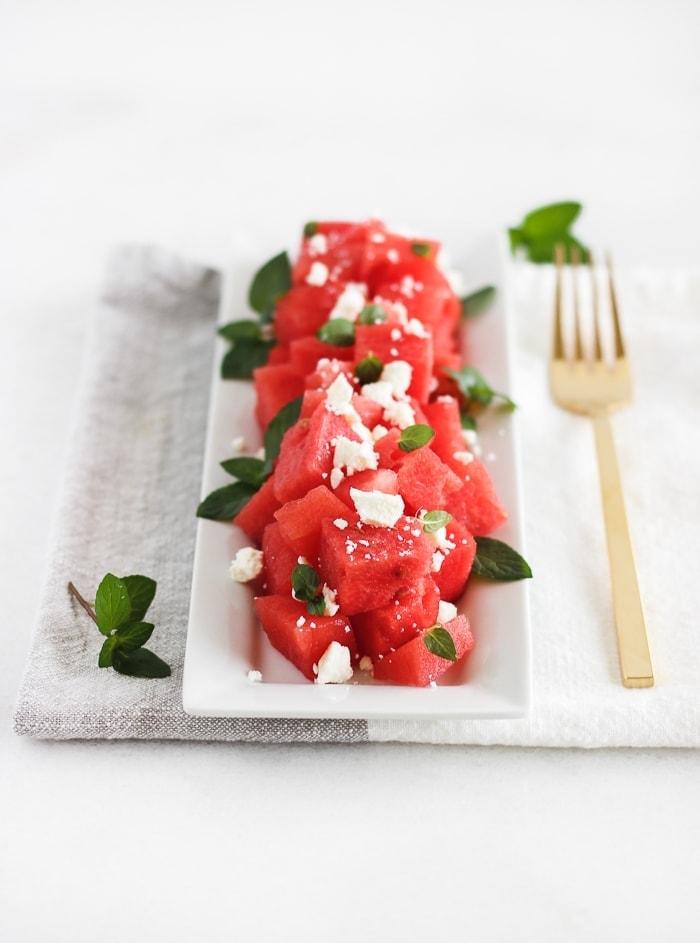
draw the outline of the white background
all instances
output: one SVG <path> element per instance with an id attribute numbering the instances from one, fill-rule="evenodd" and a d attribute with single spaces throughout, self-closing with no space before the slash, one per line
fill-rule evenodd
<path id="1" fill-rule="evenodd" d="M 390 223 L 461 245 L 480 232 L 514 225 L 530 207 L 561 198 L 578 198 L 586 205 L 578 231 L 593 243 L 614 246 L 618 265 L 675 267 L 697 263 L 700 198 L 700 6 L 693 0 L 461 3 L 457 0 L 314 2 L 4 0 L 0 5 L 0 430 L 0 571 L 2 579 L 0 938 L 8 941 L 217 940 L 517 940 L 697 940 L 700 911 L 697 887 L 700 763 L 697 751 L 559 751 L 393 745 L 309 746 L 36 743 L 13 736 L 10 717 L 29 643 L 87 322 L 106 253 L 115 242 L 152 240 L 211 264 L 226 265 L 242 245 L 264 253 L 293 245 L 306 218 L 381 215 Z"/>

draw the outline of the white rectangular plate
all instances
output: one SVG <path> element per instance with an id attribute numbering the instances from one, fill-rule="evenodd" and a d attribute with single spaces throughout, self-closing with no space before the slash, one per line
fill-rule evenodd
<path id="1" fill-rule="evenodd" d="M 376 683 L 358 671 L 354 681 L 341 685 L 312 684 L 271 647 L 256 620 L 249 587 L 231 581 L 228 568 L 236 550 L 250 541 L 232 524 L 198 520 L 183 686 L 183 707 L 191 715 L 223 717 L 387 718 L 506 718 L 523 716 L 529 709 L 531 689 L 531 658 L 527 580 L 507 584 L 473 579 L 458 607 L 468 615 L 477 643 L 463 663 L 449 670 L 437 686 L 414 688 Z M 459 265 L 468 292 L 490 283 L 496 287 L 495 300 L 487 311 L 466 323 L 464 343 L 465 360 L 478 368 L 497 391 L 511 393 L 511 346 L 504 273 L 504 248 L 497 239 L 480 243 Z M 261 440 L 253 414 L 254 394 L 251 382 L 219 380 L 219 366 L 226 346 L 222 341 L 216 352 L 201 496 L 231 481 L 218 463 L 234 455 L 233 440 L 240 435 L 253 451 Z M 492 534 L 524 553 L 517 436 L 517 412 L 495 413 L 479 422 L 479 438 L 483 456 L 509 517 L 508 523 Z M 246 283 L 227 278 L 220 316 L 221 323 L 231 320 L 245 296 Z M 247 680 L 250 669 L 262 672 L 262 683 Z"/>

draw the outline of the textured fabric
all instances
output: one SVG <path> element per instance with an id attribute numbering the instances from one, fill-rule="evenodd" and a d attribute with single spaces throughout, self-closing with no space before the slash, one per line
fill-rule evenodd
<path id="1" fill-rule="evenodd" d="M 656 672 L 655 688 L 626 691 L 620 681 L 591 423 L 561 411 L 550 400 L 546 374 L 551 312 L 552 271 L 519 263 L 511 267 L 511 301 L 516 324 L 516 397 L 520 410 L 527 554 L 535 575 L 531 588 L 534 664 L 532 713 L 523 720 L 429 722 L 194 718 L 183 713 L 181 687 L 195 529 L 194 508 L 199 497 L 216 313 L 220 289 L 220 275 L 152 248 L 123 248 L 114 253 L 89 337 L 71 447 L 34 638 L 15 713 L 16 732 L 44 738 L 128 738 L 322 742 L 385 741 L 575 747 L 700 745 L 700 649 L 696 619 L 700 601 L 693 561 L 698 548 L 696 487 L 700 477 L 700 450 L 692 427 L 700 404 L 700 273 L 625 272 L 617 276 L 637 393 L 636 404 L 613 419 Z M 100 638 L 91 622 L 66 593 L 69 578 L 88 594 L 107 570 L 118 573 L 142 572 L 158 580 L 158 592 L 150 614 L 157 627 L 149 645 L 173 667 L 172 677 L 154 682 L 129 678 L 95 667 Z"/>

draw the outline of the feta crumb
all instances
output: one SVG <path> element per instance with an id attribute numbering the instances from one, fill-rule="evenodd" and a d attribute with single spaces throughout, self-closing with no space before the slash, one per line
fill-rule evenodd
<path id="1" fill-rule="evenodd" d="M 316 233 L 308 239 L 308 247 L 312 255 L 324 255 L 328 250 L 328 242 L 325 234 L 320 233 Z"/>
<path id="2" fill-rule="evenodd" d="M 329 320 L 339 318 L 343 318 L 352 322 L 356 321 L 358 316 L 366 304 L 366 295 L 367 289 L 366 285 L 359 283 L 349 282 L 339 296 L 334 306 L 329 315 Z"/>
<path id="3" fill-rule="evenodd" d="M 246 448 L 246 444 L 245 440 L 243 436 L 236 436 L 232 441 L 231 445 L 232 449 L 239 453 L 244 452 Z"/>
<path id="4" fill-rule="evenodd" d="M 423 323 L 416 318 L 411 318 L 405 327 L 405 333 L 424 338 L 428 336 L 428 332 Z"/>
<path id="5" fill-rule="evenodd" d="M 386 494 L 380 491 L 363 491 L 352 487 L 349 494 L 362 521 L 373 526 L 393 527 L 404 512 L 404 502 L 400 495 Z"/>
<path id="6" fill-rule="evenodd" d="M 262 682 L 262 675 L 261 671 L 250 669 L 247 674 L 247 679 L 249 683 L 258 683 Z"/>
<path id="7" fill-rule="evenodd" d="M 380 380 L 375 382 L 365 384 L 362 388 L 361 395 L 385 407 L 389 406 L 393 402 L 392 389 L 391 384 L 385 381 Z"/>
<path id="8" fill-rule="evenodd" d="M 296 626 L 299 628 L 303 627 L 306 623 L 306 619 L 304 615 L 300 615 L 296 622 Z"/>
<path id="9" fill-rule="evenodd" d="M 318 261 L 314 261 L 306 278 L 306 283 L 315 286 L 323 286 L 326 282 L 328 278 L 328 267 L 323 263 Z"/>
<path id="10" fill-rule="evenodd" d="M 433 554 L 432 558 L 431 571 L 434 572 L 439 572 L 441 568 L 445 558 L 444 554 L 441 551 L 437 550 Z"/>
<path id="11" fill-rule="evenodd" d="M 392 249 L 388 250 L 387 255 L 388 260 L 396 264 L 399 260 L 399 254 L 397 250 L 392 248 Z"/>
<path id="12" fill-rule="evenodd" d="M 230 566 L 230 575 L 233 580 L 243 583 L 248 582 L 259 576 L 263 568 L 263 552 L 253 547 L 245 547 L 238 550 Z"/>
<path id="13" fill-rule="evenodd" d="M 372 440 L 377 441 L 388 433 L 388 429 L 384 426 L 378 423 L 371 431 Z"/>
<path id="14" fill-rule="evenodd" d="M 446 601 L 440 600 L 438 608 L 437 621 L 440 625 L 443 625 L 457 616 L 457 608 L 453 603 Z"/>
<path id="15" fill-rule="evenodd" d="M 374 449 L 371 441 L 354 441 L 344 436 L 338 436 L 335 446 L 333 458 L 334 471 L 338 469 L 344 469 L 347 475 L 351 475 L 358 471 L 369 469 L 374 470 L 378 469 L 378 456 Z"/>
<path id="16" fill-rule="evenodd" d="M 452 454 L 454 454 L 454 458 L 460 462 L 465 465 L 470 464 L 474 460 L 474 456 L 472 452 L 468 451 L 457 451 Z"/>
<path id="17" fill-rule="evenodd" d="M 415 423 L 415 413 L 408 402 L 399 402 L 393 401 L 390 405 L 385 408 L 383 416 L 385 420 L 398 426 L 399 428 L 404 429 Z"/>
<path id="18" fill-rule="evenodd" d="M 340 530 L 345 530 L 348 526 L 348 521 L 341 518 L 336 518 L 333 522 L 336 527 Z"/>
<path id="19" fill-rule="evenodd" d="M 315 667 L 316 674 L 316 684 L 343 683 L 351 678 L 353 674 L 349 648 L 336 641 L 332 641 Z"/>
<path id="20" fill-rule="evenodd" d="M 322 590 L 322 594 L 325 606 L 325 614 L 329 616 L 333 616 L 339 611 L 339 606 L 337 603 L 337 592 L 324 583 Z"/>
<path id="21" fill-rule="evenodd" d="M 388 382 L 392 388 L 394 396 L 398 398 L 402 397 L 406 395 L 411 382 L 413 369 L 410 363 L 401 360 L 397 360 L 386 364 L 383 368 L 380 378 L 380 382 Z"/>
<path id="22" fill-rule="evenodd" d="M 370 672 L 373 668 L 373 663 L 370 657 L 365 655 L 360 659 L 359 666 L 360 670 Z"/>

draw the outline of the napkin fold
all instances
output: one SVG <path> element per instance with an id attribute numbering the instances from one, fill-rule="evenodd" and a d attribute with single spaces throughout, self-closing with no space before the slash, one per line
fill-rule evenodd
<path id="1" fill-rule="evenodd" d="M 533 706 L 529 717 L 515 720 L 397 721 L 203 718 L 187 716 L 182 707 L 181 686 L 196 525 L 221 274 L 151 246 L 125 246 L 113 251 L 89 332 L 71 442 L 31 648 L 13 717 L 16 733 L 40 738 L 177 739 L 272 742 L 379 741 L 578 747 L 700 747 L 700 671 L 697 509 L 700 451 L 694 425 L 700 404 L 700 271 L 619 273 L 618 286 L 637 394 L 635 405 L 613 418 L 656 675 L 655 688 L 627 691 L 620 681 L 594 446 L 590 422 L 561 411 L 550 401 L 546 371 L 552 291 L 552 271 L 518 262 L 509 267 L 510 298 L 515 322 L 515 397 L 520 407 L 526 552 L 535 576 L 530 590 L 533 639 Z M 101 638 L 93 623 L 66 592 L 69 579 L 88 597 L 108 570 L 119 575 L 141 573 L 157 579 L 158 591 L 148 617 L 157 625 L 149 646 L 173 667 L 171 677 L 155 681 L 131 678 L 96 667 Z"/>

